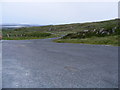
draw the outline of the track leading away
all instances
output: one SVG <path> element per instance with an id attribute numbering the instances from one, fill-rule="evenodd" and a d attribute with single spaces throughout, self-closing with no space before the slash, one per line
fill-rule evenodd
<path id="1" fill-rule="evenodd" d="M 2 76 L 3 74 L 2 83 L 2 87 L 5 88 L 114 88 L 118 87 L 118 47 L 107 46 L 95 45 L 73 44 L 63 43 L 55 43 L 50 40 L 52 39 L 42 39 L 40 40 L 10 40 L 2 41 L 2 58 L 3 62 L 2 63 L 3 67 L 3 71 Z"/>

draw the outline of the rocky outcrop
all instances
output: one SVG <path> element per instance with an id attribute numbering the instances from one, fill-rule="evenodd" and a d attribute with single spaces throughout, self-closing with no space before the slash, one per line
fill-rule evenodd
<path id="1" fill-rule="evenodd" d="M 95 29 L 91 30 L 84 30 L 76 33 L 72 33 L 65 35 L 67 36 L 62 37 L 63 39 L 70 38 L 88 38 L 93 36 L 102 37 L 110 35 L 114 35 L 119 33 L 117 32 L 120 32 L 120 29 L 119 31 L 118 27 L 114 27 L 114 28 L 108 30 L 103 28 L 99 29 L 100 30 Z"/>

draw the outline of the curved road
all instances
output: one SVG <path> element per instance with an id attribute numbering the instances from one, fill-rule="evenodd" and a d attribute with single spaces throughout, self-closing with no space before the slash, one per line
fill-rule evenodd
<path id="1" fill-rule="evenodd" d="M 42 39 L 40 40 L 12 40 L 8 40 L 2 41 L 2 56 L 3 64 L 2 62 L 3 67 L 3 71 L 2 86 L 4 88 L 117 88 L 118 86 L 118 47 L 109 46 L 95 45 L 76 44 L 60 43 L 55 43 L 50 40 L 52 39 Z"/>

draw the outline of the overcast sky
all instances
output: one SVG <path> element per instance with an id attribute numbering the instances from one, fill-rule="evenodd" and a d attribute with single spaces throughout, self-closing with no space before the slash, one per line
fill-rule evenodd
<path id="1" fill-rule="evenodd" d="M 2 5 L 2 22 L 5 23 L 10 23 L 10 24 L 14 23 L 18 24 L 22 23 L 37 24 L 45 25 L 52 24 L 57 24 L 74 23 L 78 23 L 94 21 L 99 21 L 113 19 L 118 17 L 118 3 L 116 2 L 31 2 L 3 2 Z"/>
<path id="2" fill-rule="evenodd" d="M 118 2 L 120 0 L 1 0 L 1 2 Z"/>

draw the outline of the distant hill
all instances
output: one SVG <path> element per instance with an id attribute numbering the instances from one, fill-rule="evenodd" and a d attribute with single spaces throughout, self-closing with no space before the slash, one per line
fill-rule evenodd
<path id="1" fill-rule="evenodd" d="M 113 35 L 117 35 L 120 34 L 120 29 L 118 23 L 119 25 L 119 19 L 113 19 L 115 20 L 111 20 L 99 22 L 87 23 L 81 24 L 81 26 L 77 32 L 71 33 L 68 34 L 63 37 L 64 39 L 71 38 L 71 39 L 74 38 L 87 38 L 95 36 L 100 37 Z"/>

